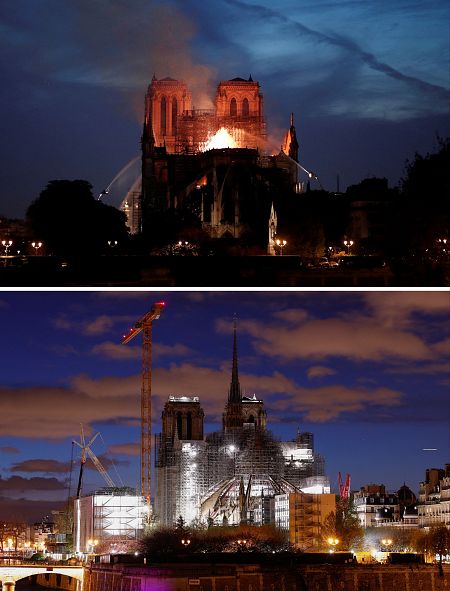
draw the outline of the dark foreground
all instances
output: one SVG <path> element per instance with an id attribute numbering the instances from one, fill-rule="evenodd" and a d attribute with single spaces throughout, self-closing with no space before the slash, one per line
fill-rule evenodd
<path id="1" fill-rule="evenodd" d="M 355 265 L 347 265 L 334 268 L 308 268 L 298 256 L 273 257 L 263 256 L 223 257 L 101 256 L 88 258 L 68 259 L 53 257 L 4 258 L 0 260 L 0 287 L 82 287 L 121 286 L 140 287 L 187 287 L 191 288 L 222 287 L 407 287 L 445 286 L 450 284 L 450 268 L 448 263 L 433 264 L 428 262 L 392 261 L 387 264 L 377 265 L 370 258 Z"/>
<path id="2" fill-rule="evenodd" d="M 112 589 L 116 591 L 134 590 L 189 591 L 335 591 L 339 590 L 352 591 L 448 591 L 450 584 L 450 569 L 446 566 L 441 573 L 436 565 L 381 565 L 365 566 L 354 564 L 337 565 L 333 564 L 287 564 L 283 562 L 270 564 L 248 560 L 245 564 L 223 564 L 217 563 L 203 564 L 185 563 L 149 565 L 145 566 L 116 564 L 95 564 L 86 569 L 83 589 L 91 591 L 101 591 Z"/>

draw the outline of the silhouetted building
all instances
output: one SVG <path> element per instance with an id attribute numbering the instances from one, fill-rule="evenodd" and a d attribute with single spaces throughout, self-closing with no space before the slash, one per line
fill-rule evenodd
<path id="1" fill-rule="evenodd" d="M 168 210 L 189 210 L 199 218 L 203 230 L 214 239 L 226 235 L 235 238 L 250 234 L 263 249 L 267 249 L 267 228 L 275 198 L 285 198 L 288 191 L 298 191 L 298 143 L 292 115 L 289 129 L 277 155 L 266 155 L 266 127 L 261 89 L 257 81 L 235 78 L 219 83 L 214 101 L 214 109 L 193 109 L 191 94 L 185 82 L 169 78 L 157 79 L 154 75 L 145 98 L 145 113 L 142 140 L 142 179 L 140 184 L 132 187 L 120 207 L 129 216 L 128 225 L 133 233 L 145 228 L 151 213 Z M 135 204 L 135 195 L 141 191 L 141 208 Z"/>

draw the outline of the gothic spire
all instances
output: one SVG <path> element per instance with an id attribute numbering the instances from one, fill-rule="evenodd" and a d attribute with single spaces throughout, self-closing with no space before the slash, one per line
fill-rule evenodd
<path id="1" fill-rule="evenodd" d="M 228 398 L 228 401 L 233 403 L 236 402 L 241 402 L 242 397 L 238 374 L 238 368 L 237 345 L 237 337 L 236 335 L 237 331 L 236 327 L 237 321 L 236 314 L 234 317 L 234 327 L 233 350 L 232 371 L 232 375 Z"/>

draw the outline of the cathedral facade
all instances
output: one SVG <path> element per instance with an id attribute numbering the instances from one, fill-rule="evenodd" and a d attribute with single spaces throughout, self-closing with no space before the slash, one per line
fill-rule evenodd
<path id="1" fill-rule="evenodd" d="M 209 140 L 223 127 L 233 134 L 236 146 L 223 146 L 255 148 L 262 147 L 266 138 L 266 130 L 263 109 L 263 99 L 258 82 L 253 81 L 251 77 L 247 80 L 237 78 L 219 83 L 214 101 L 214 109 L 195 109 L 192 105 L 192 96 L 185 82 L 168 77 L 158 80 L 154 75 L 145 97 L 144 135 L 148 137 L 153 136 L 154 147 L 165 147 L 167 154 L 195 154 L 204 150 Z"/>
<path id="2" fill-rule="evenodd" d="M 203 431 L 204 415 L 198 397 L 169 397 L 162 414 L 162 432 L 156 437 L 155 464 L 155 517 L 161 525 L 170 526 L 181 516 L 187 524 L 203 522 L 214 525 L 251 523 L 259 525 L 275 523 L 274 499 L 276 495 L 302 491 L 330 493 L 329 479 L 324 475 L 324 459 L 314 452 L 313 434 L 300 431 L 294 441 L 279 442 L 267 428 L 267 417 L 263 402 L 254 395 L 249 397 L 242 394 L 238 373 L 238 363 L 235 326 L 231 379 L 222 419 L 222 429 L 205 435 Z"/>
<path id="3" fill-rule="evenodd" d="M 168 77 L 159 80 L 154 75 L 145 96 L 145 114 L 141 141 L 142 149 L 141 177 L 129 191 L 120 207 L 127 215 L 128 225 L 132 233 L 151 232 L 153 218 L 168 211 L 178 211 L 196 216 L 205 235 L 211 238 L 245 238 L 245 243 L 262 253 L 275 254 L 274 241 L 273 208 L 299 191 L 298 144 L 293 119 L 285 137 L 281 138 L 277 153 L 268 155 L 267 136 L 263 97 L 259 82 L 252 79 L 235 78 L 219 82 L 211 109 L 196 109 L 193 105 L 191 93 L 186 82 Z M 267 227 L 271 230 L 267 243 Z"/>

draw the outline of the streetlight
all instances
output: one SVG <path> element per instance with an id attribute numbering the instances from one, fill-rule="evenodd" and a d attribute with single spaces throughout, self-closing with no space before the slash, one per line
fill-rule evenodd
<path id="1" fill-rule="evenodd" d="M 280 256 L 284 255 L 283 254 L 283 248 L 287 245 L 287 241 L 283 239 L 284 240 L 278 239 L 275 242 L 280 249 Z"/>
<path id="2" fill-rule="evenodd" d="M 347 254 L 350 255 L 350 249 L 354 242 L 353 240 L 344 240 L 344 244 L 347 248 Z"/>
<path id="3" fill-rule="evenodd" d="M 12 246 L 13 242 L 12 240 L 6 241 L 7 240 L 2 240 L 2 243 L 1 243 L 5 250 L 5 256 L 9 255 L 8 254 L 8 249 Z"/>
<path id="4" fill-rule="evenodd" d="M 107 241 L 108 245 L 111 249 L 117 246 L 118 242 L 117 240 L 109 240 Z"/>
<path id="5" fill-rule="evenodd" d="M 383 538 L 381 541 L 381 547 L 382 551 L 388 552 L 393 542 L 393 540 L 389 538 L 390 539 Z M 383 549 L 384 547 L 384 551 Z"/>
<path id="6" fill-rule="evenodd" d="M 239 547 L 239 550 L 244 549 L 245 549 L 248 542 L 248 540 L 244 539 L 239 539 L 238 538 L 237 543 Z"/>
<path id="7" fill-rule="evenodd" d="M 188 539 L 183 539 L 181 540 L 181 544 L 182 544 L 184 548 L 188 548 L 191 542 L 191 540 L 187 538 Z"/>
<path id="8" fill-rule="evenodd" d="M 339 539 L 334 537 L 329 537 L 327 540 L 328 543 L 331 547 L 329 551 L 330 553 L 334 553 L 336 547 L 339 543 Z"/>
<path id="9" fill-rule="evenodd" d="M 94 554 L 95 552 L 95 546 L 98 545 L 98 540 L 96 539 L 88 539 L 87 544 L 87 552 L 91 554 Z"/>
<path id="10" fill-rule="evenodd" d="M 35 255 L 37 255 L 38 254 L 38 250 L 42 247 L 42 242 L 32 242 L 31 244 L 35 251 Z"/>

